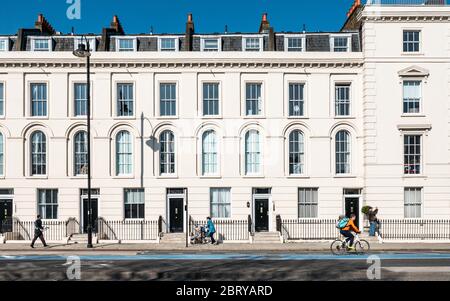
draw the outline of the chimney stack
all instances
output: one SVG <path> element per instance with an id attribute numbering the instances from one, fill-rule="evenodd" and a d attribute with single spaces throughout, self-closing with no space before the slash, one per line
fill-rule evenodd
<path id="1" fill-rule="evenodd" d="M 263 13 L 261 22 L 260 24 L 259 33 L 268 32 L 270 27 L 270 24 L 267 17 L 267 13 Z"/>
<path id="2" fill-rule="evenodd" d="M 123 34 L 124 34 L 124 31 L 122 26 L 117 15 L 114 15 L 113 18 L 112 23 L 111 21 L 110 28 L 113 29 L 116 33 Z"/>
<path id="3" fill-rule="evenodd" d="M 46 19 L 43 15 L 44 14 L 39 14 L 36 22 L 35 23 L 35 28 L 39 30 L 41 33 L 45 33 L 51 35 L 55 34 L 55 30 L 54 29 L 51 25 Z"/>
<path id="4" fill-rule="evenodd" d="M 268 51 L 275 51 L 276 49 L 276 39 L 273 27 L 271 27 L 267 17 L 268 15 L 267 13 L 263 13 L 260 25 L 259 32 L 260 33 L 267 33 L 268 35 Z"/>
<path id="5" fill-rule="evenodd" d="M 185 38 L 185 42 L 184 51 L 192 51 L 193 49 L 193 35 L 195 31 L 194 29 L 194 25 L 192 13 L 189 13 L 187 17 L 186 28 Z"/>
<path id="6" fill-rule="evenodd" d="M 352 6 L 348 12 L 347 15 L 348 18 L 358 7 L 362 6 L 361 5 L 361 0 L 355 0 Z"/>

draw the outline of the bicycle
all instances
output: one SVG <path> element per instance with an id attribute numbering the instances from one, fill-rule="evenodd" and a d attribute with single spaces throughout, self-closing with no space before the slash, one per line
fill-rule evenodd
<path id="1" fill-rule="evenodd" d="M 334 255 L 355 254 L 361 255 L 364 254 L 368 253 L 370 249 L 370 245 L 369 242 L 363 239 L 360 239 L 358 234 L 356 234 L 354 238 L 354 242 L 353 245 L 355 249 L 353 250 L 349 250 L 347 243 L 347 241 L 345 237 L 343 238 L 337 239 L 333 241 L 330 247 L 331 251 Z M 341 237 L 343 237 L 342 234 Z"/>

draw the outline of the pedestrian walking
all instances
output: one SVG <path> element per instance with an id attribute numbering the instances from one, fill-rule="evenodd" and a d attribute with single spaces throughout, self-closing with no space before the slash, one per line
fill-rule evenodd
<path id="1" fill-rule="evenodd" d="M 378 210 L 377 206 L 374 210 L 372 207 L 369 208 L 368 217 L 370 225 L 369 236 L 375 236 L 375 233 L 378 226 L 378 221 L 377 216 Z"/>
<path id="2" fill-rule="evenodd" d="M 31 243 L 31 248 L 34 248 L 34 244 L 38 237 L 40 239 L 44 246 L 45 247 L 47 247 L 48 246 L 45 241 L 43 234 L 44 226 L 43 228 L 41 217 L 40 215 L 37 215 L 37 218 L 35 222 L 34 223 L 35 229 L 34 233 L 34 237 Z"/>
<path id="3" fill-rule="evenodd" d="M 212 217 L 207 217 L 207 237 L 210 237 L 211 239 L 211 244 L 217 244 L 216 240 L 214 239 L 214 235 L 216 231 L 214 224 L 211 218 Z"/>

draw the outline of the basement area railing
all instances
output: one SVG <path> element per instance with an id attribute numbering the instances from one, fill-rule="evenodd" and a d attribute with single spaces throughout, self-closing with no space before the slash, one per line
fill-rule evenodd
<path id="1" fill-rule="evenodd" d="M 381 235 L 384 240 L 437 240 L 450 240 L 450 219 L 382 219 L 380 222 L 380 231 Z"/>
<path id="2" fill-rule="evenodd" d="M 97 221 L 97 236 L 99 240 L 128 240 L 132 241 L 135 240 L 157 240 L 159 232 L 159 225 L 158 220 L 106 220 L 100 217 Z"/>
<path id="3" fill-rule="evenodd" d="M 277 229 L 282 235 L 285 240 L 333 240 L 339 237 L 339 232 L 336 227 L 337 219 L 316 219 L 312 218 L 304 219 L 283 219 L 279 216 L 276 217 Z"/>
<path id="4" fill-rule="evenodd" d="M 251 230 L 251 219 L 218 219 L 214 218 L 212 219 L 216 229 L 216 234 L 215 238 L 221 241 L 248 241 L 250 235 L 249 230 Z M 206 220 L 195 220 L 190 216 L 189 225 L 189 233 L 195 233 L 195 226 L 205 226 L 207 222 Z"/>

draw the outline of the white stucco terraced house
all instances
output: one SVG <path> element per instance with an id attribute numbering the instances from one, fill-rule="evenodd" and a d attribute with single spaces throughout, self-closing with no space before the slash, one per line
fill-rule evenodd
<path id="1" fill-rule="evenodd" d="M 450 212 L 450 6 L 444 1 L 403 1 L 398 5 L 393 1 L 355 1 L 340 32 L 275 32 L 264 15 L 258 32 L 207 34 L 195 33 L 192 15 L 188 16 L 187 31 L 181 34 L 126 34 L 117 17 L 101 34 L 87 36 L 91 44 L 92 130 L 92 181 L 94 204 L 93 214 L 106 220 L 163 220 L 163 232 L 185 232 L 187 219 L 202 220 L 207 216 L 222 220 L 251 221 L 252 232 L 277 231 L 276 217 L 291 220 L 335 219 L 341 214 L 357 213 L 362 227 L 361 207 L 365 205 L 378 206 L 382 219 L 449 219 Z M 82 232 L 86 230 L 86 63 L 71 53 L 82 40 L 80 35 L 58 33 L 41 14 L 32 29 L 20 29 L 16 35 L 0 35 L 0 220 L 13 216 L 22 221 L 33 220 L 39 212 L 45 220 L 77 219 Z"/>

